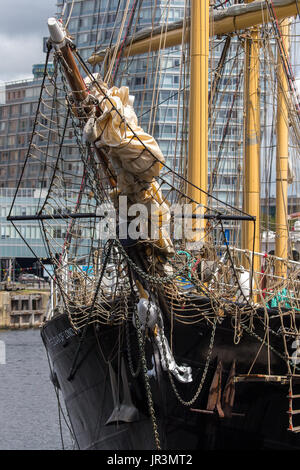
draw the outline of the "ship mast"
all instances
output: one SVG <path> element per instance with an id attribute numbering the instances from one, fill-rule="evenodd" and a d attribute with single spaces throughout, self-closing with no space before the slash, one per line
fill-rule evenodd
<path id="1" fill-rule="evenodd" d="M 204 207 L 207 205 L 207 194 L 197 188 L 207 191 L 208 171 L 208 67 L 209 45 L 209 0 L 192 0 L 191 5 L 191 27 L 190 50 L 190 78 L 189 133 L 188 175 L 188 179 L 194 186 L 188 184 L 187 193 L 189 197 Z M 204 229 L 204 219 L 202 219 L 202 229 Z M 202 216 L 204 211 L 202 208 Z"/>
<path id="2" fill-rule="evenodd" d="M 288 180 L 288 111 L 287 107 L 286 96 L 288 89 L 288 83 L 284 67 L 283 61 L 278 47 L 277 74 L 278 87 L 277 108 L 277 143 L 276 166 L 276 232 L 275 253 L 276 257 L 287 259 L 288 255 L 288 228 L 287 214 L 288 204 L 287 205 Z M 281 25 L 281 33 L 284 49 L 287 53 L 289 46 L 288 42 L 289 24 L 289 20 L 285 19 Z M 275 268 L 276 275 L 285 277 L 287 273 L 287 268 L 285 262 L 277 260 Z"/>
<path id="3" fill-rule="evenodd" d="M 62 25 L 56 18 L 48 18 L 48 27 L 52 43 L 63 59 L 64 70 L 75 100 L 77 105 L 84 103 L 89 111 L 91 108 L 91 103 L 88 102 L 89 94 L 85 83 L 81 75 L 75 60 L 71 46 L 71 43 L 68 41 L 67 34 Z M 97 155 L 110 184 L 111 188 L 116 188 L 117 183 L 115 177 L 111 173 L 107 156 L 102 151 L 102 150 L 94 145 L 94 150 Z M 97 107 L 95 111 L 98 111 Z"/>
<path id="4" fill-rule="evenodd" d="M 260 69 L 259 58 L 259 52 L 260 44 L 258 27 L 253 27 L 245 41 L 245 68 L 244 91 L 245 112 L 244 113 L 244 197 L 243 210 L 256 218 L 255 233 L 253 224 L 245 222 L 243 229 L 243 247 L 251 253 L 252 251 L 256 252 L 260 252 L 260 241 L 259 237 L 260 219 L 260 109 L 259 86 L 259 73 Z M 259 257 L 254 255 L 253 266 L 254 273 L 259 271 Z M 247 0 L 248 4 L 254 0 Z"/>

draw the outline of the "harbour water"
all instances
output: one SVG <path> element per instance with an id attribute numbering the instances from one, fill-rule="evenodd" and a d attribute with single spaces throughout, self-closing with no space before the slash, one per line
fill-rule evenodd
<path id="1" fill-rule="evenodd" d="M 57 397 L 50 379 L 48 361 L 38 328 L 12 331 L 0 330 L 0 344 L 5 347 L 6 364 L 0 364 L 0 450 L 59 450 L 63 448 L 61 438 L 62 434 L 65 449 L 73 449 L 69 430 L 64 422 L 63 418 L 59 419 Z M 60 432 L 60 420 L 62 432 Z"/>

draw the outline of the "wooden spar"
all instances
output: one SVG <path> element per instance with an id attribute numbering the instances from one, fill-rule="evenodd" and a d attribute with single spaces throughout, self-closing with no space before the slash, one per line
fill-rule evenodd
<path id="1" fill-rule="evenodd" d="M 179 45 L 182 43 L 182 38 L 183 30 L 181 27 L 180 29 L 167 32 L 168 33 L 163 33 L 163 42 L 161 39 L 161 33 L 154 36 L 150 40 L 150 37 L 126 47 L 124 51 L 124 56 L 131 56 L 139 54 L 147 53 L 150 47 L 150 51 L 156 51 L 161 49 L 163 43 L 165 48 L 167 48 Z M 184 37 L 184 42 L 189 42 L 189 29 L 186 29 Z M 96 56 L 96 54 L 93 55 Z"/>
<path id="2" fill-rule="evenodd" d="M 62 25 L 53 18 L 48 19 L 48 25 L 51 38 L 56 48 L 63 59 L 62 62 L 67 79 L 74 95 L 74 98 L 77 104 L 86 102 L 86 106 L 88 109 L 91 105 L 88 101 L 89 94 L 85 83 L 81 75 L 73 54 L 73 52 L 67 40 L 66 34 L 62 27 Z M 94 146 L 95 151 L 103 168 L 112 188 L 115 188 L 117 184 L 109 169 L 108 160 L 106 156 L 101 150 Z M 54 39 L 59 38 L 59 43 Z"/>
<path id="3" fill-rule="evenodd" d="M 219 13 L 213 12 L 210 27 L 210 36 L 227 34 L 265 23 L 269 21 L 266 1 L 258 2 L 257 9 L 253 12 L 253 5 L 239 5 L 240 9 L 240 14 L 235 9 L 235 14 L 225 16 L 222 10 L 223 16 L 219 18 Z M 150 51 L 156 51 L 161 48 L 161 27 L 159 27 L 152 32 L 150 30 L 148 35 L 144 35 L 139 39 L 140 35 L 138 34 L 134 37 L 128 39 L 128 45 L 124 49 L 124 56 L 132 56 L 147 53 Z M 278 20 L 297 15 L 297 0 L 287 3 L 287 0 L 278 0 L 273 7 Z M 182 22 L 178 22 L 178 26 L 174 29 L 170 28 L 164 35 L 164 47 L 166 48 L 180 45 L 182 42 L 183 29 Z M 93 65 L 103 61 L 105 55 L 95 52 L 88 61 Z M 189 42 L 189 29 L 187 28 L 184 35 L 184 41 Z"/>
<path id="4" fill-rule="evenodd" d="M 191 41 L 190 54 L 191 62 L 190 77 L 189 130 L 188 181 L 207 192 L 208 168 L 208 67 L 209 45 L 209 33 L 208 29 L 209 21 L 209 0 L 204 0 L 200 3 L 198 0 L 192 0 L 191 7 Z M 207 206 L 207 194 L 188 184 L 187 185 L 187 193 L 190 198 L 204 206 Z M 197 225 L 199 237 L 192 241 L 199 241 L 203 236 L 203 231 L 205 223 L 203 218 L 194 222 L 194 226 Z M 203 208 L 200 208 L 199 216 L 204 214 Z"/>
<path id="5" fill-rule="evenodd" d="M 277 144 L 276 167 L 276 229 L 275 252 L 275 256 L 282 258 L 287 259 L 288 255 L 288 228 L 287 212 L 288 170 L 288 141 L 289 137 L 288 128 L 288 112 L 286 99 L 286 95 L 288 91 L 288 83 L 280 51 L 278 47 L 277 74 L 278 86 L 277 109 Z M 289 30 L 289 20 L 285 19 L 280 26 L 284 49 L 288 54 L 289 44 L 288 36 Z M 277 261 L 275 267 L 275 272 L 277 276 L 282 276 L 286 277 L 287 273 L 287 267 L 285 263 L 281 261 Z"/>
<path id="6" fill-rule="evenodd" d="M 242 10 L 240 15 L 233 16 L 233 15 L 223 19 L 214 22 L 212 31 L 214 35 L 221 35 L 231 33 L 266 23 L 270 21 L 267 11 L 267 1 L 263 2 L 258 2 L 258 7 L 256 11 L 251 11 L 247 12 L 245 7 L 245 14 Z M 298 15 L 297 6 L 297 0 L 292 1 L 288 4 L 286 0 L 281 2 L 278 1 L 274 6 L 274 10 L 277 18 L 279 20 L 293 16 Z M 250 2 L 245 0 L 245 3 L 252 3 L 252 0 Z"/>
<path id="7" fill-rule="evenodd" d="M 74 94 L 74 97 L 77 102 L 82 102 L 88 98 L 88 94 L 85 83 L 80 73 L 71 49 L 68 43 L 65 46 L 61 47 L 60 51 L 64 60 L 63 64 L 66 76 L 70 86 Z"/>
<path id="8" fill-rule="evenodd" d="M 76 62 L 74 58 L 73 53 L 69 45 L 67 45 L 61 48 L 61 52 L 66 63 L 64 66 L 65 72 L 71 88 L 74 94 L 75 99 L 79 102 L 82 102 L 88 98 L 88 94 L 85 83 L 80 73 Z M 109 181 L 112 188 L 115 188 L 117 185 L 116 181 L 109 170 L 109 163 L 107 158 L 105 154 L 99 149 L 94 145 L 94 149 L 97 155 Z"/>
<path id="9" fill-rule="evenodd" d="M 67 44 L 65 47 L 66 50 L 60 49 L 66 62 L 72 72 L 68 72 L 67 67 L 65 69 L 66 75 L 73 92 L 76 100 L 83 102 L 88 96 L 85 83 L 81 76 L 77 65 L 74 58 L 73 53 L 70 47 Z M 116 188 L 117 184 L 115 179 L 112 175 L 109 169 L 109 163 L 107 158 L 105 154 L 98 148 L 94 144 L 94 149 L 104 170 L 112 188 Z"/>
<path id="10" fill-rule="evenodd" d="M 258 28 L 253 28 L 250 32 L 245 41 L 245 64 L 244 97 L 245 101 L 244 128 L 244 168 L 247 169 L 244 173 L 244 195 L 243 210 L 256 218 L 256 226 L 255 235 L 253 224 L 243 223 L 243 248 L 250 251 L 260 252 L 260 241 L 259 237 L 260 221 L 260 110 L 259 87 L 259 50 L 260 46 L 259 41 L 259 33 Z M 260 272 L 259 257 L 254 256 L 253 265 L 254 272 Z M 247 263 L 246 268 L 252 267 Z"/>

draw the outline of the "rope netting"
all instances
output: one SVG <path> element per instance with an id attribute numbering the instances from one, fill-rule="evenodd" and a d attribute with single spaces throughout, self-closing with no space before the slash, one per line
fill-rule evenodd
<path id="1" fill-rule="evenodd" d="M 250 252 L 237 247 L 240 234 L 241 218 L 245 218 L 244 223 L 253 224 L 253 231 L 259 229 L 248 214 L 207 192 L 207 204 L 202 204 L 189 196 L 189 188 L 194 185 L 186 179 L 186 147 L 183 142 L 180 148 L 180 165 L 176 168 L 165 159 L 152 135 L 159 98 L 153 93 L 148 133 L 139 127 L 128 89 L 110 86 L 97 75 L 92 74 L 73 46 L 74 57 L 87 77 L 85 81 L 87 96 L 83 101 L 80 93 L 72 90 L 66 77 L 67 66 L 59 51 L 54 52 L 54 72 L 50 75 L 46 66 L 34 128 L 25 163 L 10 215 L 14 216 L 14 205 L 22 180 L 33 165 L 38 165 L 37 188 L 40 192 L 35 217 L 43 238 L 46 255 L 41 263 L 54 266 L 51 274 L 56 286 L 53 292 L 56 311 L 66 310 L 75 329 L 81 329 L 87 322 L 118 325 L 132 319 L 139 290 L 130 280 L 131 273 L 142 282 L 144 289 L 155 298 L 159 295 L 164 299 L 169 317 L 182 324 L 194 324 L 204 321 L 213 326 L 215 318 L 231 317 L 236 343 L 246 327 L 252 332 L 253 318 L 257 317 L 267 331 L 270 326 L 270 316 L 275 316 L 274 309 L 285 319 L 289 319 L 289 328 L 298 334 L 296 318 L 300 309 L 300 264 L 291 260 L 281 260 L 271 255 Z M 218 95 L 224 64 L 236 81 L 230 82 L 231 102 L 226 104 L 227 112 L 217 157 L 211 172 L 210 186 L 211 192 L 218 185 L 228 133 L 233 119 L 238 133 L 242 134 L 235 102 L 243 84 L 243 71 L 240 58 L 243 53 L 242 41 L 237 43 L 234 57 L 226 60 L 230 40 L 223 43 L 224 53 L 211 74 L 210 117 L 209 127 L 211 132 L 219 119 L 226 88 Z M 128 211 L 124 223 L 119 197 L 125 197 L 130 209 L 137 203 L 150 210 L 154 205 L 154 218 L 150 222 L 149 210 L 145 215 Z M 179 89 L 184 91 L 188 70 L 185 47 L 182 47 L 182 56 L 178 66 L 181 75 Z M 235 247 L 229 244 L 224 226 L 225 219 L 236 221 Z M 269 59 L 263 63 L 266 68 L 274 61 L 272 48 L 266 39 L 262 53 Z M 28 222 L 14 220 L 13 224 L 28 245 L 23 228 Z M 119 60 L 116 53 L 106 75 L 109 81 Z M 192 232 L 197 223 L 199 229 L 196 241 L 183 230 L 187 225 Z M 261 272 L 253 272 L 253 257 L 260 258 Z M 286 276 L 277 276 L 275 266 L 279 261 Z M 181 128 L 187 127 L 189 116 L 185 115 Z M 298 127 L 295 116 L 293 127 L 296 136 Z M 160 81 L 158 68 L 155 84 L 159 87 Z M 155 223 L 157 229 L 153 237 L 150 229 Z M 189 208 L 183 218 L 182 206 Z M 120 236 L 126 224 L 126 237 Z M 117 134 L 121 140 L 117 144 L 114 140 Z M 182 91 L 180 95 L 182 100 L 186 97 Z M 199 194 L 204 193 L 200 188 L 196 188 Z M 131 233 L 139 235 L 135 240 Z M 235 154 L 240 155 L 240 147 Z"/>

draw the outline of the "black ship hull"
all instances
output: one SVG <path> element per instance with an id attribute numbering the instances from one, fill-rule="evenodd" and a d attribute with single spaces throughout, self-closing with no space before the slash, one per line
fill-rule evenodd
<path id="1" fill-rule="evenodd" d="M 288 388 L 286 362 L 274 352 L 282 349 L 280 336 L 274 338 L 272 351 L 263 348 L 255 336 L 244 334 L 237 346 L 233 341 L 233 329 L 227 319 L 217 326 L 210 362 L 202 390 L 195 402 L 185 407 L 180 401 L 178 395 L 187 402 L 194 396 L 201 380 L 210 343 L 211 329 L 208 324 L 192 325 L 173 324 L 176 341 L 173 345 L 177 364 L 186 364 L 193 368 L 193 383 L 180 383 L 174 378 L 176 393 L 167 372 L 162 369 L 159 352 L 151 338 L 145 340 L 145 357 L 148 377 L 146 381 L 142 371 L 135 377 L 131 372 L 138 367 L 138 345 L 135 328 L 131 325 L 126 335 L 125 328 L 89 325 L 84 340 L 72 327 L 67 315 L 61 313 L 45 324 L 42 330 L 42 337 L 53 367 L 52 376 L 63 395 L 78 449 L 121 450 L 143 450 L 156 449 L 159 440 L 160 447 L 167 450 L 220 449 L 300 449 L 300 434 L 289 432 L 288 401 Z M 206 407 L 218 364 L 222 363 L 222 394 L 233 360 L 237 362 L 235 376 L 241 379 L 236 383 L 232 417 L 221 417 L 217 409 L 209 411 Z M 255 358 L 255 364 L 251 381 L 241 380 L 247 373 Z M 112 419 L 116 407 L 124 411 L 123 416 L 117 412 L 117 420 Z M 125 387 L 129 388 L 130 400 L 125 403 Z M 158 433 L 153 432 L 153 411 Z M 148 382 L 152 399 L 149 403 L 149 389 L 144 385 Z M 266 373 L 267 364 L 272 364 L 272 369 Z M 111 377 L 112 370 L 115 380 Z"/>

